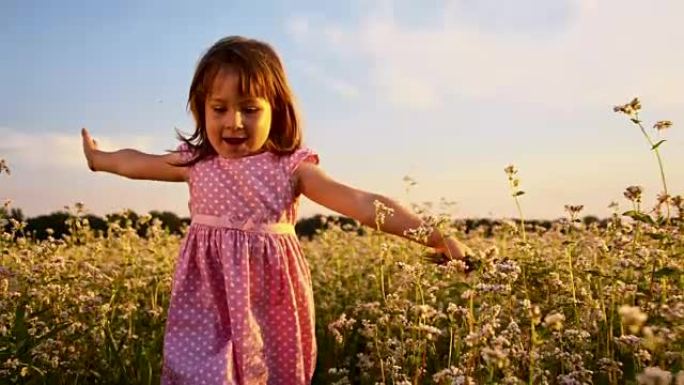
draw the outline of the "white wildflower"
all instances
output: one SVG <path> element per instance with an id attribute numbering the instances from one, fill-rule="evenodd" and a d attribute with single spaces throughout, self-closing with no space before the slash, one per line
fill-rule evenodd
<path id="1" fill-rule="evenodd" d="M 668 371 L 663 370 L 657 367 L 646 367 L 643 372 L 637 375 L 637 383 L 640 385 L 670 385 L 672 378 L 672 374 Z"/>
<path id="2" fill-rule="evenodd" d="M 622 318 L 622 323 L 627 326 L 632 333 L 637 333 L 641 328 L 641 327 L 648 318 L 647 314 L 643 313 L 638 306 L 634 306 L 624 305 L 619 308 L 619 313 Z"/>

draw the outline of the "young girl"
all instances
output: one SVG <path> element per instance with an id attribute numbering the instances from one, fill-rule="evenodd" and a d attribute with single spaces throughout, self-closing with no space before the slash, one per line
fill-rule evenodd
<path id="1" fill-rule="evenodd" d="M 354 218 L 366 225 L 375 226 L 376 204 L 381 203 L 393 210 L 381 226 L 382 231 L 402 236 L 423 224 L 418 217 L 388 198 L 353 188 L 333 180 L 319 168 L 317 153 L 301 145 L 301 125 L 296 112 L 293 95 L 280 60 L 274 50 L 263 42 L 241 37 L 227 37 L 214 44 L 199 61 L 190 87 L 188 104 L 196 123 L 196 130 L 188 139 L 179 135 L 183 142 L 176 151 L 165 155 L 151 155 L 128 149 L 111 152 L 100 151 L 86 129 L 82 130 L 83 148 L 90 170 L 108 172 L 134 179 L 185 182 L 189 184 L 192 223 L 182 245 L 176 265 L 165 333 L 162 384 L 265 384 L 301 385 L 310 384 L 316 361 L 313 294 L 309 268 L 294 231 L 300 194 L 343 215 Z M 467 248 L 455 239 L 442 237 L 436 230 L 421 241 L 452 258 L 462 259 Z"/>

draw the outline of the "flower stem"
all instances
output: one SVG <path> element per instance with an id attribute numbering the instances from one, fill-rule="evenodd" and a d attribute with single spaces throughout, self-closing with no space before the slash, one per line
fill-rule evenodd
<path id="1" fill-rule="evenodd" d="M 534 380 L 535 366 L 534 354 L 536 337 L 535 326 L 535 322 L 532 318 L 531 322 L 530 339 L 529 362 L 529 374 L 528 385 L 532 385 Z"/>
<path id="2" fill-rule="evenodd" d="M 522 211 L 520 206 L 519 201 L 517 197 L 515 197 L 515 202 L 517 207 L 521 222 L 521 228 L 523 240 L 526 244 L 526 238 L 525 223 Z"/>
<path id="3" fill-rule="evenodd" d="M 668 193 L 666 181 L 662 159 L 658 147 L 654 148 L 654 144 L 655 145 L 643 126 L 639 118 L 638 113 L 636 113 L 633 122 L 638 125 L 642 133 L 650 145 L 652 150 L 654 151 L 658 162 L 660 173 L 661 179 L 663 186 L 665 196 L 668 197 Z M 666 209 L 666 221 L 669 225 L 670 214 L 669 199 L 665 199 Z"/>
<path id="4" fill-rule="evenodd" d="M 566 248 L 566 252 L 568 259 L 569 272 L 569 276 L 571 284 L 572 296 L 574 313 L 575 317 L 575 322 L 579 325 L 579 318 L 578 314 L 577 305 L 576 291 L 574 279 L 574 273 L 572 255 L 572 250 L 570 246 Z"/>

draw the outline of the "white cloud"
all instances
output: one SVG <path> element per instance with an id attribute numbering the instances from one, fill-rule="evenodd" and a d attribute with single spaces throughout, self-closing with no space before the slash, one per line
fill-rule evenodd
<path id="1" fill-rule="evenodd" d="M 403 106 L 410 105 L 421 108 L 439 106 L 440 100 L 451 97 L 484 98 L 536 103 L 557 108 L 578 108 L 590 105 L 608 106 L 622 102 L 636 95 L 658 105 L 684 103 L 684 87 L 684 51 L 678 48 L 684 41 L 684 29 L 678 28 L 680 15 L 684 14 L 684 2 L 658 1 L 645 5 L 635 0 L 619 1 L 570 0 L 567 4 L 568 15 L 561 29 L 554 27 L 553 33 L 513 34 L 453 18 L 454 2 L 434 11 L 435 24 L 427 25 L 408 24 L 396 18 L 386 2 L 368 12 L 353 26 L 337 26 L 325 20 L 297 21 L 306 27 L 306 43 L 313 50 L 326 50 L 342 59 L 352 54 L 354 60 L 367 62 L 370 84 L 388 99 Z M 519 16 L 535 10 L 536 2 L 523 2 L 521 7 L 531 7 L 515 11 Z"/>
<path id="2" fill-rule="evenodd" d="M 0 155 L 6 158 L 10 165 L 25 166 L 36 168 L 76 168 L 87 167 L 83 156 L 80 132 L 76 131 L 71 135 L 53 132 L 43 133 L 26 132 L 0 127 L 0 137 L 4 138 L 0 146 Z M 100 149 L 107 150 L 113 150 L 123 148 L 135 148 L 142 151 L 146 151 L 153 147 L 154 141 L 152 137 L 136 136 L 99 137 L 92 131 Z"/>
<path id="3" fill-rule="evenodd" d="M 306 16 L 302 15 L 297 15 L 299 16 L 294 16 L 288 19 L 285 24 L 285 30 L 290 36 L 296 40 L 300 41 L 306 39 L 309 31 L 309 20 Z"/>
<path id="4" fill-rule="evenodd" d="M 308 62 L 300 61 L 293 62 L 293 67 L 303 72 L 308 76 L 325 87 L 331 90 L 337 94 L 346 98 L 354 98 L 359 95 L 359 91 L 356 86 L 340 78 L 334 77 L 317 65 Z"/>

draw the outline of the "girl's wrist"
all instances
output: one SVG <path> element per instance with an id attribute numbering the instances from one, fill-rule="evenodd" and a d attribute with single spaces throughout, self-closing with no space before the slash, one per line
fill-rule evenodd
<path id="1" fill-rule="evenodd" d="M 91 152 L 88 163 L 90 170 L 95 172 L 99 170 L 98 160 L 99 156 L 99 151 L 96 150 Z"/>
<path id="2" fill-rule="evenodd" d="M 90 157 L 89 166 L 92 171 L 101 171 L 106 170 L 102 163 L 107 159 L 103 159 L 109 154 L 104 151 L 99 150 L 95 150 L 91 153 Z"/>

